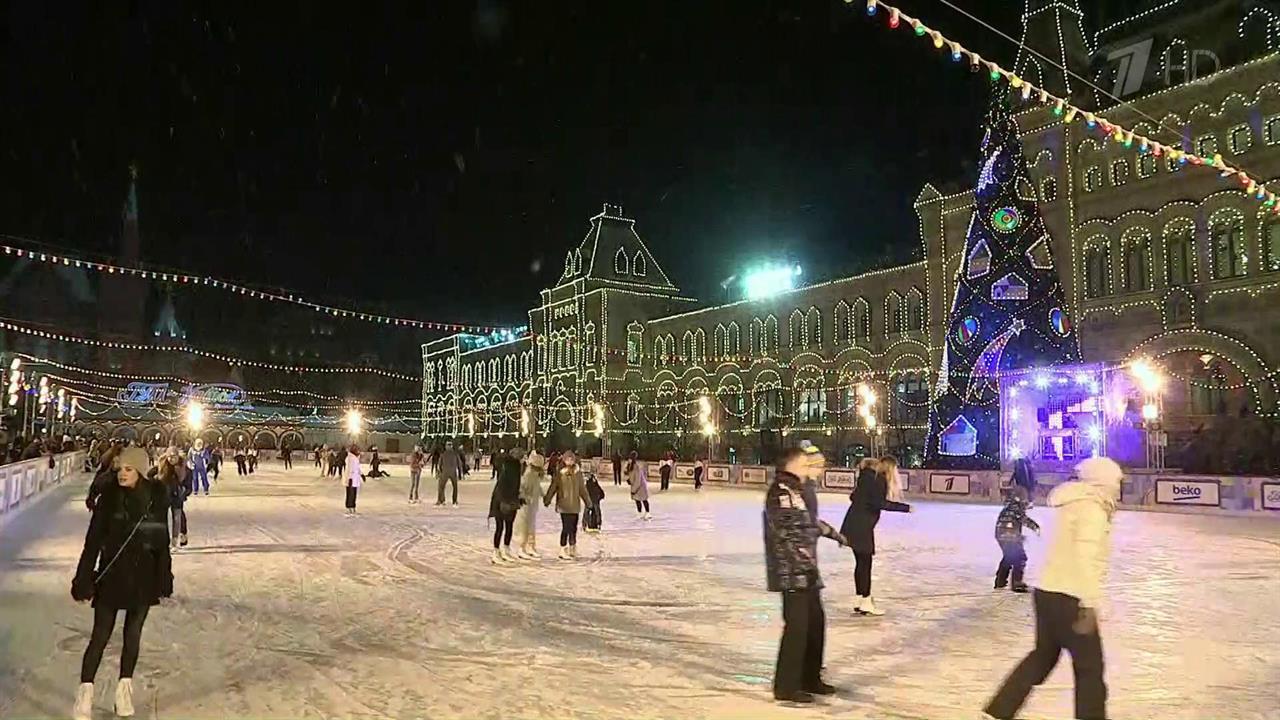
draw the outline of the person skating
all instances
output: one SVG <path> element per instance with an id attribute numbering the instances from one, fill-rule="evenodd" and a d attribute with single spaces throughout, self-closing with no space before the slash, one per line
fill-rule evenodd
<path id="1" fill-rule="evenodd" d="M 440 463 L 441 450 L 438 444 L 433 447 L 430 457 L 431 465 L 431 473 L 434 475 L 438 475 Z"/>
<path id="2" fill-rule="evenodd" d="M 410 504 L 417 504 L 419 501 L 419 492 L 421 476 L 426 461 L 426 457 L 422 450 L 421 446 L 415 446 L 413 451 L 408 458 L 410 471 L 410 481 L 409 496 L 408 500 Z"/>
<path id="3" fill-rule="evenodd" d="M 453 441 L 448 441 L 445 446 L 445 450 L 441 453 L 439 470 L 437 474 L 438 482 L 438 489 L 437 506 L 445 506 L 445 491 L 446 483 L 452 483 L 452 507 L 458 507 L 458 481 L 464 470 L 464 461 L 460 452 L 454 449 Z"/>
<path id="4" fill-rule="evenodd" d="M 897 485 L 897 461 L 887 457 L 877 461 L 868 457 L 861 462 L 855 488 L 850 495 L 850 504 L 841 527 L 841 533 L 847 538 L 855 559 L 855 590 L 858 598 L 854 610 L 861 615 L 881 616 L 885 613 L 875 605 L 871 593 L 871 580 L 872 562 L 875 551 L 875 528 L 880 518 L 881 511 L 910 512 L 912 507 L 896 500 L 901 491 L 891 492 L 890 483 Z"/>
<path id="5" fill-rule="evenodd" d="M 197 438 L 187 453 L 185 466 L 190 472 L 190 479 L 193 492 L 199 492 L 202 486 L 205 495 L 209 495 L 209 469 L 211 453 L 205 446 L 203 439 Z"/>
<path id="6" fill-rule="evenodd" d="M 381 461 L 377 446 L 373 445 L 370 449 L 370 462 L 371 470 L 367 477 L 378 478 L 390 475 L 380 469 Z"/>
<path id="7" fill-rule="evenodd" d="M 493 554 L 491 560 L 492 564 L 501 564 L 516 561 L 510 549 L 516 514 L 522 501 L 520 493 L 522 448 L 513 448 L 508 453 L 495 456 L 497 476 L 492 494 L 488 517 L 495 519 L 495 528 L 493 538 Z"/>
<path id="8" fill-rule="evenodd" d="M 210 452 L 210 457 L 209 470 L 213 479 L 216 483 L 220 473 L 220 468 L 223 461 L 223 453 L 220 445 L 215 445 Z"/>
<path id="9" fill-rule="evenodd" d="M 637 513 L 639 518 L 646 521 L 650 519 L 650 506 L 646 472 L 642 464 L 638 462 L 637 453 L 633 450 L 628 466 L 626 475 L 630 491 L 630 496 L 636 506 Z"/>
<path id="10" fill-rule="evenodd" d="M 345 509 L 348 517 L 357 515 L 356 505 L 358 492 L 364 478 L 361 465 L 358 445 L 352 444 L 346 457 L 344 475 L 344 479 L 346 490 Z"/>
<path id="11" fill-rule="evenodd" d="M 340 471 L 343 466 L 341 465 L 337 446 L 329 449 L 328 460 L 328 476 L 332 477 L 336 477 L 340 475 Z"/>
<path id="12" fill-rule="evenodd" d="M 234 458 L 237 468 L 237 472 L 238 476 L 244 476 L 248 474 L 246 462 L 246 454 L 243 446 L 236 446 L 234 453 Z"/>
<path id="13" fill-rule="evenodd" d="M 259 459 L 259 451 L 255 446 L 250 446 L 246 452 L 246 461 L 249 475 L 255 473 Z"/>
<path id="14" fill-rule="evenodd" d="M 283 466 L 285 470 L 292 470 L 292 455 L 293 451 L 291 446 L 285 444 L 282 449 L 282 454 Z"/>
<path id="15" fill-rule="evenodd" d="M 995 537 L 1001 549 L 1002 557 L 997 570 L 994 585 L 994 589 L 1001 589 L 1010 584 L 1010 572 L 1012 579 L 1011 591 L 1024 594 L 1028 589 L 1023 579 L 1027 557 L 1024 545 L 1023 528 L 1024 524 L 1039 534 L 1040 526 L 1026 514 L 1026 506 L 1021 493 L 1011 488 L 1006 493 L 1006 503 L 998 516 L 995 528 Z"/>
<path id="16" fill-rule="evenodd" d="M 315 445 L 312 452 L 314 468 L 323 471 L 322 450 L 321 445 Z"/>
<path id="17" fill-rule="evenodd" d="M 543 498 L 542 481 L 546 477 L 545 466 L 545 458 L 536 452 L 531 452 L 528 457 L 521 477 L 520 496 L 522 503 L 517 513 L 515 526 L 520 538 L 520 550 L 516 556 L 521 559 L 540 559 L 536 546 L 536 523 L 538 502 Z"/>
<path id="18" fill-rule="evenodd" d="M 664 453 L 660 463 L 660 492 L 666 492 L 669 488 L 670 481 L 674 468 L 674 463 L 670 451 Z"/>
<path id="19" fill-rule="evenodd" d="M 120 672 L 115 695 L 115 714 L 120 717 L 134 716 L 132 678 L 138 660 L 142 631 L 150 609 L 173 593 L 173 577 L 168 535 L 169 488 L 144 476 L 149 462 L 145 451 L 139 447 L 124 448 L 114 460 L 111 481 L 103 485 L 94 507 L 70 592 L 76 602 L 92 601 L 95 622 L 82 660 L 80 683 L 73 708 L 74 720 L 91 720 L 95 677 L 120 610 L 125 612 Z"/>
<path id="20" fill-rule="evenodd" d="M 549 486 L 543 500 L 545 506 L 549 506 L 554 498 L 562 523 L 559 560 L 572 560 L 577 558 L 577 526 L 583 503 L 590 503 L 582 471 L 577 467 L 576 456 L 571 450 L 566 450 L 559 457 L 560 466 L 550 480 Z"/>
<path id="21" fill-rule="evenodd" d="M 587 473 L 586 478 L 586 484 L 590 501 L 584 509 L 583 522 L 583 529 L 589 533 L 599 533 L 602 528 L 602 502 L 605 494 L 594 473 Z"/>
<path id="22" fill-rule="evenodd" d="M 170 547 L 186 547 L 188 543 L 188 525 L 185 510 L 185 500 L 195 493 L 193 475 L 175 447 L 171 447 L 169 452 L 162 456 L 158 464 L 146 473 L 149 479 L 163 483 L 169 490 L 169 505 L 171 513 L 170 534 Z"/>
<path id="23" fill-rule="evenodd" d="M 1109 559 L 1111 523 L 1121 494 L 1122 469 L 1108 457 L 1093 457 L 1076 466 L 1078 480 L 1060 485 L 1050 493 L 1047 504 L 1057 511 L 1045 563 L 1033 599 L 1035 614 L 1035 647 L 1010 674 L 985 708 L 987 715 L 1002 720 L 1013 719 L 1034 687 L 1044 682 L 1057 663 L 1063 648 L 1071 654 L 1075 681 L 1075 718 L 1082 720 L 1106 720 L 1106 689 L 1098 616 Z"/>
<path id="24" fill-rule="evenodd" d="M 694 486 L 695 490 L 700 490 L 704 480 L 707 463 L 705 458 L 699 457 L 696 462 L 693 473 Z"/>
<path id="25" fill-rule="evenodd" d="M 613 474 L 614 485 L 619 487 L 622 483 L 622 474 L 623 460 L 621 454 L 615 449 L 611 458 Z"/>
<path id="26" fill-rule="evenodd" d="M 822 473 L 825 461 L 818 449 L 807 442 L 800 447 L 788 448 L 782 453 L 777 471 L 766 492 L 764 504 L 764 545 L 768 590 L 782 594 L 784 628 L 779 646 L 773 686 L 774 698 L 779 701 L 811 703 L 814 694 L 833 695 L 837 689 L 823 681 L 821 674 L 825 641 L 825 615 L 821 599 L 822 580 L 818 566 L 817 542 L 819 537 L 828 537 L 844 545 L 845 539 L 829 525 L 817 517 L 817 492 L 813 480 Z"/>

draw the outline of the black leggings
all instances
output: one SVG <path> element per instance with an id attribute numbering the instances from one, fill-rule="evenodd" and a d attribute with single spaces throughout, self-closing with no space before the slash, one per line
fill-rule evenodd
<path id="1" fill-rule="evenodd" d="M 860 553 L 854 550 L 855 564 L 855 582 L 856 594 L 861 597 L 869 597 L 871 593 L 871 576 L 873 555 L 869 553 Z"/>
<path id="2" fill-rule="evenodd" d="M 560 536 L 560 547 L 576 546 L 577 529 L 579 518 L 579 513 L 560 513 L 562 524 L 562 530 Z"/>
<path id="3" fill-rule="evenodd" d="M 500 539 L 503 546 L 510 546 L 514 525 L 515 511 L 504 513 L 500 513 L 496 518 L 496 525 L 493 538 L 493 545 L 495 550 L 499 548 Z"/>
<path id="4" fill-rule="evenodd" d="M 638 512 L 644 511 L 649 513 L 650 509 L 649 501 L 647 499 L 642 501 L 640 500 L 635 500 L 636 507 Z"/>
<path id="5" fill-rule="evenodd" d="M 358 487 L 348 486 L 346 488 L 345 507 L 353 511 L 356 507 Z"/>
<path id="6" fill-rule="evenodd" d="M 94 622 L 90 640 L 83 657 L 81 672 L 81 683 L 93 683 L 107 643 L 113 633 L 117 612 L 115 608 L 101 606 L 94 608 Z M 145 605 L 126 610 L 121 657 L 120 678 L 132 678 L 139 657 L 141 633 L 151 606 Z"/>

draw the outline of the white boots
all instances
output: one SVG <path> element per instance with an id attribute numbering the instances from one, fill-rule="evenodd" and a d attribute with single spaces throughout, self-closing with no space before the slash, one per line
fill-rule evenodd
<path id="1" fill-rule="evenodd" d="M 495 548 L 491 557 L 491 563 L 496 565 L 505 564 L 512 564 L 517 562 L 516 557 L 512 554 L 509 546 L 505 546 L 501 548 Z"/>
<path id="2" fill-rule="evenodd" d="M 857 614 L 873 616 L 883 616 L 886 612 L 876 606 L 872 597 L 868 596 L 864 597 L 860 596 L 857 604 L 854 609 Z"/>
<path id="3" fill-rule="evenodd" d="M 73 720 L 92 720 L 92 710 L 94 695 L 94 687 L 93 683 L 81 683 L 77 691 L 72 716 Z"/>
<path id="4" fill-rule="evenodd" d="M 134 713 L 132 686 L 132 682 L 130 678 L 123 678 L 118 681 L 115 698 L 115 712 L 118 717 L 132 717 Z"/>

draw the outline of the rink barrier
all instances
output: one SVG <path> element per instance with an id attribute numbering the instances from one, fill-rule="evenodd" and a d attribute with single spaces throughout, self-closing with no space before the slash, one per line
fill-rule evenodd
<path id="1" fill-rule="evenodd" d="M 0 519 L 11 516 L 30 505 L 38 497 L 81 470 L 86 451 L 74 451 L 54 455 L 54 466 L 49 468 L 49 458 L 45 456 L 0 466 Z"/>

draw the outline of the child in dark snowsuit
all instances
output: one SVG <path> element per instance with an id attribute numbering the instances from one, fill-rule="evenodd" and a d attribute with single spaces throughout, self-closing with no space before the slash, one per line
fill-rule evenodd
<path id="1" fill-rule="evenodd" d="M 1028 588 L 1023 579 L 1027 558 L 1024 546 L 1023 528 L 1024 524 L 1038 533 L 1041 527 L 1026 514 L 1026 505 L 1021 493 L 1011 490 L 1006 492 L 1006 503 L 998 517 L 995 529 L 995 538 L 1002 549 L 1002 559 L 998 567 L 994 585 L 994 589 L 1001 589 L 1007 586 L 1012 572 L 1011 591 L 1021 593 L 1027 592 Z"/>
<path id="2" fill-rule="evenodd" d="M 601 531 L 602 520 L 601 502 L 605 495 L 594 473 L 588 475 L 586 486 L 587 492 L 591 500 L 590 504 L 584 508 L 584 529 L 589 533 L 597 533 Z"/>

